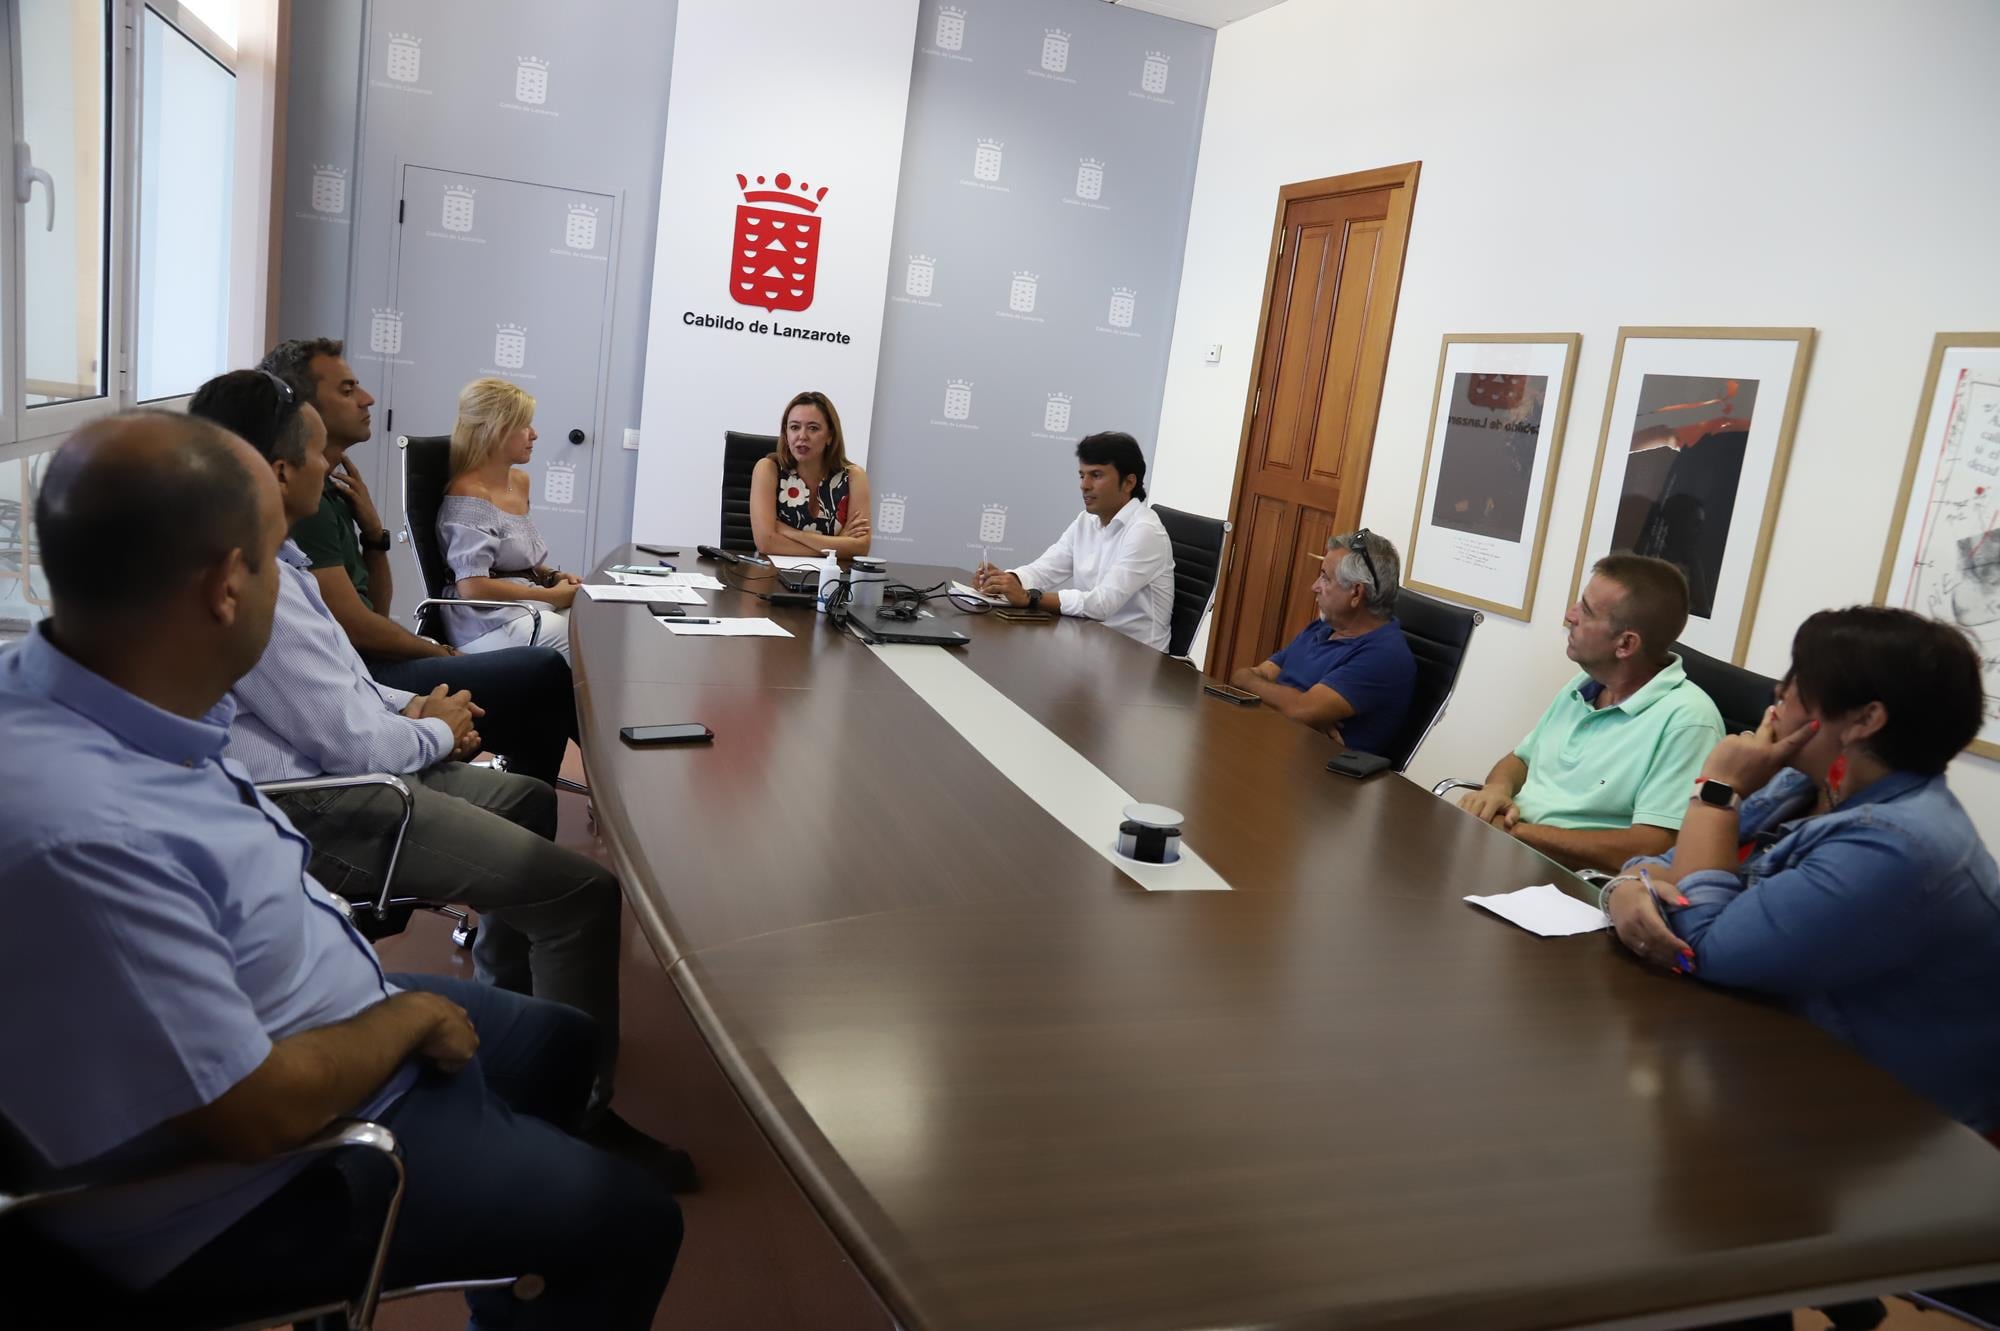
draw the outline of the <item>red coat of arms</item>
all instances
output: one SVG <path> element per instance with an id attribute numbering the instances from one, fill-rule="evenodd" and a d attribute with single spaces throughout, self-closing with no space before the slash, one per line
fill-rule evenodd
<path id="1" fill-rule="evenodd" d="M 804 311 L 813 303 L 822 220 L 815 215 L 829 187 L 812 188 L 803 180 L 795 185 L 789 174 L 780 172 L 768 184 L 762 175 L 751 181 L 741 174 L 736 176 L 745 201 L 737 208 L 730 290 L 735 302 L 772 311 Z"/>

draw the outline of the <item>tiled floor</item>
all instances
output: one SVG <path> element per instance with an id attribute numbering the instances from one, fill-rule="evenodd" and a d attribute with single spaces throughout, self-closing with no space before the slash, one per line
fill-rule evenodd
<path id="1" fill-rule="evenodd" d="M 890 1331 L 894 1324 L 784 1169 L 727 1083 L 648 946 L 628 920 L 622 964 L 623 1039 L 618 1107 L 635 1124 L 694 1152 L 703 1178 L 702 1193 L 685 1199 L 686 1245 L 654 1327 L 701 1331 Z M 444 920 L 420 915 L 406 934 L 381 945 L 390 968 L 470 974 L 467 955 L 452 946 Z M 464 1306 L 456 1295 L 436 1295 L 386 1308 L 377 1323 L 385 1331 L 443 1331 L 464 1326 Z M 1884 1331 L 1957 1331 L 1967 1323 L 1896 1301 Z M 561 842 L 595 856 L 603 854 L 587 827 L 583 797 L 562 795 Z M 1817 1331 L 1828 1324 L 1818 1313 L 1797 1313 L 1795 1331 Z M 572 750 L 570 776 L 581 777 Z"/>

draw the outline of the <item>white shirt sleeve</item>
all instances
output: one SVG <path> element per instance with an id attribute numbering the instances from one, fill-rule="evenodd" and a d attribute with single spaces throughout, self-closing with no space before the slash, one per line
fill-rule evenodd
<path id="1" fill-rule="evenodd" d="M 1133 522 L 1125 531 L 1114 560 L 1097 585 L 1089 588 L 1065 588 L 1058 595 L 1062 614 L 1097 620 L 1109 619 L 1172 564 L 1171 539 L 1156 524 Z"/>
<path id="2" fill-rule="evenodd" d="M 1068 581 L 1073 573 L 1076 524 L 1072 523 L 1052 545 L 1033 562 L 1010 571 L 1018 577 L 1024 589 L 1048 589 L 1053 585 Z"/>

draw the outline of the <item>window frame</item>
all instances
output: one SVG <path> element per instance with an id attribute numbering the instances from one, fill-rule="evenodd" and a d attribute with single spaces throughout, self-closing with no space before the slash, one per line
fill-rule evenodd
<path id="1" fill-rule="evenodd" d="M 0 209 L 0 342 L 0 465 L 49 449 L 82 424 L 137 406 L 138 187 L 142 171 L 140 122 L 144 73 L 140 42 L 145 9 L 150 9 L 236 79 L 240 115 L 242 85 L 238 53 L 178 0 L 104 0 L 108 52 L 104 237 L 106 249 L 103 302 L 104 394 L 81 401 L 25 406 L 26 317 L 24 288 L 27 212 L 13 190 L 15 169 L 11 144 L 18 140 L 24 114 L 24 88 L 18 69 L 22 7 L 37 0 L 0 0 L 0 23 L 4 23 L 10 53 L 0 60 L 0 143 L 6 144 L 7 207 Z M 145 402 L 152 409 L 182 410 L 191 393 Z"/>
<path id="2" fill-rule="evenodd" d="M 128 405 L 160 410 L 184 410 L 194 390 L 176 395 L 142 400 L 138 393 L 138 324 L 139 280 L 137 214 L 143 169 L 143 136 L 140 117 L 144 102 L 144 61 L 138 58 L 145 10 L 150 9 L 228 73 L 235 83 L 235 98 L 239 113 L 242 89 L 235 48 L 220 38 L 179 0 L 120 0 L 121 7 L 130 7 L 129 41 L 133 68 L 130 84 L 130 213 L 133 223 L 124 279 L 127 288 L 129 317 L 124 322 L 119 357 Z M 229 306 L 225 301 L 224 318 L 228 318 Z"/>

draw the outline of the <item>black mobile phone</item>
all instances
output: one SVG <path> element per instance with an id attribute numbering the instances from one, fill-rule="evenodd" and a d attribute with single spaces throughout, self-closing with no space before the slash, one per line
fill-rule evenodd
<path id="1" fill-rule="evenodd" d="M 621 739 L 631 745 L 656 745 L 706 742 L 713 739 L 713 732 L 701 723 L 678 723 L 665 725 L 631 726 L 620 728 Z"/>
<path id="2" fill-rule="evenodd" d="M 645 543 L 635 543 L 635 548 L 640 551 L 662 557 L 680 555 L 681 549 Z"/>
<path id="3" fill-rule="evenodd" d="M 1218 683 L 1205 683 L 1203 687 L 1205 692 L 1241 705 L 1255 705 L 1260 701 L 1256 694 L 1227 685 Z"/>
<path id="4" fill-rule="evenodd" d="M 683 605 L 676 603 L 647 603 L 647 609 L 649 614 L 656 616 L 677 618 L 685 616 L 686 612 Z"/>

